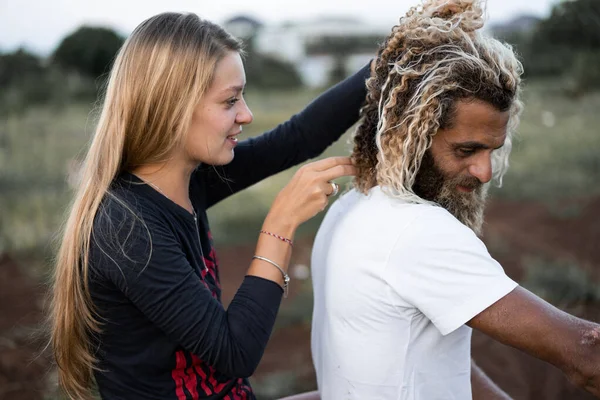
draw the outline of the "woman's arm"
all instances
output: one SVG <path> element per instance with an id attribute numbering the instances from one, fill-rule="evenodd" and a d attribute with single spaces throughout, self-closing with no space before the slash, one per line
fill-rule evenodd
<path id="1" fill-rule="evenodd" d="M 267 266 L 245 278 L 227 310 L 212 294 L 188 261 L 174 233 L 169 229 L 167 224 L 150 215 L 143 215 L 143 223 L 130 215 L 126 224 L 119 226 L 118 236 L 101 234 L 107 229 L 99 229 L 92 246 L 91 263 L 124 294 L 140 312 L 167 335 L 170 339 L 226 375 L 238 377 L 250 376 L 260 361 L 273 327 L 282 296 L 282 289 L 276 280 L 280 278 Z M 289 245 L 265 237 L 258 241 L 258 251 L 284 265 L 289 257 Z M 272 276 L 261 276 L 269 272 Z"/>
<path id="2" fill-rule="evenodd" d="M 186 233 L 177 231 L 169 219 L 154 205 L 133 207 L 142 211 L 135 215 L 120 201 L 110 201 L 95 221 L 93 240 L 90 256 L 91 265 L 118 288 L 147 318 L 173 341 L 228 376 L 249 377 L 260 361 L 273 327 L 279 306 L 292 248 L 291 241 L 298 226 L 325 208 L 332 188 L 327 181 L 354 174 L 355 170 L 348 157 L 332 157 L 303 166 L 277 196 L 263 225 L 263 230 L 291 240 L 287 241 L 267 234 L 259 235 L 255 253 L 260 259 L 250 260 L 247 275 L 227 310 L 212 295 L 190 263 L 182 247 L 182 238 Z M 139 199 L 132 198 L 131 203 L 139 205 Z"/>
<path id="3" fill-rule="evenodd" d="M 201 166 L 192 177 L 206 189 L 206 208 L 210 207 L 223 199 L 272 175 L 317 156 L 351 127 L 359 119 L 359 110 L 364 101 L 366 94 L 365 82 L 371 73 L 368 64 L 355 74 L 331 88 L 311 103 L 302 111 L 283 124 L 260 136 L 243 141 L 236 147 L 234 161 L 223 167 Z"/>

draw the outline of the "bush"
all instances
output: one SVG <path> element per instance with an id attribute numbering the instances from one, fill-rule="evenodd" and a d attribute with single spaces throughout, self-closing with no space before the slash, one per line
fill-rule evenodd
<path id="1" fill-rule="evenodd" d="M 55 51 L 52 56 L 52 62 L 62 68 L 68 71 L 74 71 L 88 77 L 95 79 L 108 72 L 118 51 L 124 42 L 123 38 L 111 29 L 100 27 L 91 27 L 83 26 L 73 33 L 64 38 Z"/>
<path id="2" fill-rule="evenodd" d="M 0 90 L 0 115 L 22 114 L 29 108 L 41 105 L 48 105 L 52 108 L 60 109 L 70 102 L 84 102 L 90 104 L 95 100 L 100 92 L 100 82 L 96 82 L 92 79 L 84 77 L 76 73 L 69 73 L 55 67 L 47 67 L 42 74 L 30 76 L 28 80 L 17 80 Z"/>
<path id="3" fill-rule="evenodd" d="M 580 52 L 575 58 L 573 65 L 568 76 L 571 85 L 570 89 L 572 93 L 577 96 L 592 92 L 600 89 L 600 51 Z"/>
<path id="4" fill-rule="evenodd" d="M 0 54 L 0 88 L 6 88 L 15 85 L 23 84 L 33 78 L 33 79 L 38 78 L 44 74 L 45 70 L 40 59 L 35 55 L 23 49 L 19 49 L 12 53 Z"/>
<path id="5" fill-rule="evenodd" d="M 600 300 L 600 291 L 595 283 L 587 272 L 578 265 L 568 262 L 544 262 L 540 260 L 534 259 L 526 262 L 527 269 L 525 278 L 523 281 L 523 286 L 555 305 L 562 308 L 583 304 L 598 303 Z"/>
<path id="6" fill-rule="evenodd" d="M 52 90 L 48 84 L 48 72 L 41 59 L 35 55 L 23 49 L 19 49 L 15 52 L 0 55 L 0 114 L 21 110 L 29 105 L 44 103 L 52 96 Z"/>
<path id="7" fill-rule="evenodd" d="M 509 42 L 515 46 L 524 64 L 526 76 L 532 77 L 553 76 L 557 77 L 565 74 L 582 73 L 575 70 L 577 61 L 581 54 L 600 51 L 600 31 L 597 26 L 600 19 L 600 2 L 596 0 L 573 0 L 571 1 L 560 1 L 555 4 L 549 17 L 532 24 L 530 28 L 523 30 L 519 23 L 515 23 L 509 26 L 503 26 L 494 33 L 502 40 Z M 589 62 L 584 60 L 586 65 L 585 76 L 589 71 Z M 584 82 L 590 78 L 586 77 L 582 78 Z M 595 65 L 597 70 L 597 59 L 591 59 L 596 61 Z M 520 19 L 527 21 L 526 16 Z"/>

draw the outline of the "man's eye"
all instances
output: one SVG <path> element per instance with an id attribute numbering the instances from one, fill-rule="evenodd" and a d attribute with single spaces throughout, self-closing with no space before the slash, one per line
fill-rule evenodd
<path id="1" fill-rule="evenodd" d="M 467 156 L 471 155 L 475 153 L 475 149 L 469 148 L 459 148 L 458 151 L 459 155 L 463 156 Z"/>

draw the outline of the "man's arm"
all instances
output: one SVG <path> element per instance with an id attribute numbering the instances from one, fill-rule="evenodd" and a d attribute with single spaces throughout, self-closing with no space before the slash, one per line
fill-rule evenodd
<path id="1" fill-rule="evenodd" d="M 511 400 L 511 397 L 509 396 L 501 389 L 477 366 L 473 360 L 471 360 L 471 374 L 472 396 L 473 400 Z"/>
<path id="2" fill-rule="evenodd" d="M 600 398 L 600 325 L 574 317 L 558 309 L 521 287 L 517 288 L 469 321 L 467 325 L 484 333 L 498 341 L 521 350 L 535 357 L 550 363 L 561 369 L 573 384 L 588 391 Z"/>

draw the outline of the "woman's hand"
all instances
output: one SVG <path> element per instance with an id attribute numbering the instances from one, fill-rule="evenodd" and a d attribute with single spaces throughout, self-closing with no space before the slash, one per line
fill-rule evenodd
<path id="1" fill-rule="evenodd" d="M 331 180 L 344 176 L 352 176 L 356 174 L 356 170 L 349 157 L 331 157 L 305 165 L 298 170 L 288 184 L 278 194 L 265 221 L 265 226 L 268 225 L 269 229 L 277 230 L 282 236 L 291 237 L 298 226 L 313 217 L 327 206 L 329 197 L 334 190 Z"/>

